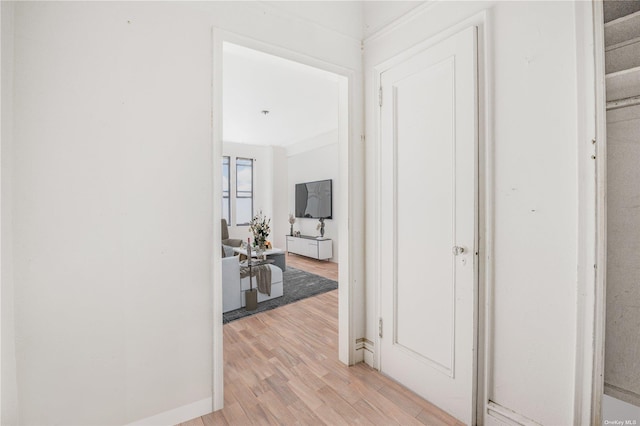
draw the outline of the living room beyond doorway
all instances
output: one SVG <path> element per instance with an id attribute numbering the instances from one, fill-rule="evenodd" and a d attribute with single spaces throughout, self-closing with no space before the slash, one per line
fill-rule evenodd
<path id="1" fill-rule="evenodd" d="M 339 267 L 338 263 L 318 260 L 295 254 L 287 253 L 286 258 L 287 265 L 297 269 L 302 270 L 317 275 L 336 281 L 338 281 L 338 275 Z"/>

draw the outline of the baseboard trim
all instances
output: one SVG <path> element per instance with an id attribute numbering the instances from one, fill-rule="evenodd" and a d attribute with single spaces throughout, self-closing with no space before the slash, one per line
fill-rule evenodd
<path id="1" fill-rule="evenodd" d="M 540 426 L 540 424 L 508 408 L 502 406 L 492 401 L 489 401 L 486 407 L 487 415 L 493 417 L 503 423 L 510 425 L 535 426 Z"/>
<path id="2" fill-rule="evenodd" d="M 364 361 L 364 338 L 358 338 L 355 343 L 354 350 L 354 358 L 353 363 L 356 364 Z"/>
<path id="3" fill-rule="evenodd" d="M 170 410 L 130 423 L 125 426 L 157 426 L 164 425 L 171 426 L 208 414 L 212 412 L 212 397 L 205 399 Z"/>
<path id="4" fill-rule="evenodd" d="M 374 343 L 369 340 L 365 338 L 360 338 L 356 340 L 356 353 L 358 354 L 357 358 L 360 362 L 364 362 L 373 368 L 374 360 Z"/>

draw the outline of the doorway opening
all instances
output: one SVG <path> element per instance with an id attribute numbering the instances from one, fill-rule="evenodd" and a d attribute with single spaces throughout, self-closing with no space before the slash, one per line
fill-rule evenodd
<path id="1" fill-rule="evenodd" d="M 349 253 L 354 237 L 349 229 L 347 217 L 358 217 L 358 207 L 353 205 L 349 197 L 353 183 L 349 166 L 352 161 L 350 146 L 350 90 L 354 76 L 351 71 L 257 41 L 214 29 L 213 137 L 214 207 L 222 200 L 222 208 L 214 208 L 214 224 L 227 219 L 229 239 L 244 242 L 249 238 L 253 240 L 248 222 L 261 211 L 269 222 L 271 251 L 266 255 L 276 260 L 268 268 L 281 268 L 277 273 L 285 280 L 292 264 L 305 265 L 296 258 L 304 254 L 303 261 L 332 262 L 335 266 L 339 292 L 337 327 L 339 360 L 346 365 L 354 363 L 355 340 L 352 330 L 352 300 L 350 296 L 350 278 L 354 272 L 349 262 Z M 222 277 L 226 273 L 221 262 L 225 247 L 220 244 L 223 231 L 214 225 L 213 271 L 213 411 L 223 407 L 223 302 L 226 296 Z M 331 181 L 328 212 L 304 215 L 295 214 L 295 184 L 317 181 Z M 298 241 L 315 245 L 316 253 L 325 250 L 313 260 L 310 252 L 291 248 Z M 224 189 L 218 178 L 225 172 L 227 177 Z M 276 296 L 266 300 L 266 292 L 262 303 L 271 302 Z M 324 237 L 319 236 L 322 221 Z"/>

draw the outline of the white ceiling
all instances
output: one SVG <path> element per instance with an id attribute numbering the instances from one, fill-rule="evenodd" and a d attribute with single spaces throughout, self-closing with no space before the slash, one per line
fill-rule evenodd
<path id="1" fill-rule="evenodd" d="M 302 64 L 229 43 L 223 43 L 223 140 L 227 142 L 286 146 L 338 129 L 338 77 L 333 74 Z M 270 112 L 266 115 L 262 114 L 263 109 Z"/>
<path id="2" fill-rule="evenodd" d="M 405 15 L 414 9 L 426 2 L 422 1 L 365 1 L 363 4 L 363 37 L 365 39 L 390 24 L 397 19 Z"/>
<path id="3" fill-rule="evenodd" d="M 305 0 L 303 1 L 261 1 L 260 4 L 276 13 L 297 18 L 299 20 L 305 21 L 311 24 L 325 28 L 358 40 L 362 40 L 363 18 L 364 20 L 363 7 L 365 2 L 361 1 L 326 1 L 328 0 L 314 1 Z"/>
<path id="4" fill-rule="evenodd" d="M 223 140 L 227 142 L 286 146 L 338 130 L 338 89 L 337 76 L 308 66 L 229 43 L 224 43 L 223 76 Z M 317 25 L 359 40 L 372 35 L 405 14 L 424 3 L 423 1 L 400 1 L 267 1 L 259 3 L 268 11 L 296 18 L 312 25 Z M 269 110 L 269 115 L 262 115 L 262 110 Z"/>

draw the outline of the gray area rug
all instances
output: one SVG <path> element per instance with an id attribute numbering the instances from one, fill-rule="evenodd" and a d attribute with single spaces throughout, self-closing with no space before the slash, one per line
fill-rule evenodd
<path id="1" fill-rule="evenodd" d="M 223 314 L 223 324 L 248 316 L 273 309 L 300 300 L 339 288 L 337 282 L 323 277 L 290 267 L 287 267 L 283 274 L 283 296 L 265 301 L 258 304 L 258 308 L 253 311 L 247 311 L 243 308 L 227 312 Z"/>

